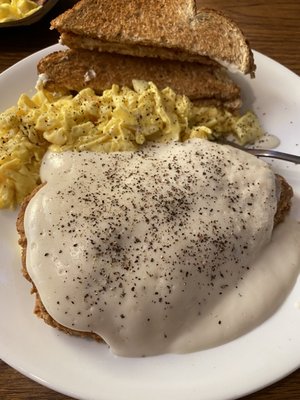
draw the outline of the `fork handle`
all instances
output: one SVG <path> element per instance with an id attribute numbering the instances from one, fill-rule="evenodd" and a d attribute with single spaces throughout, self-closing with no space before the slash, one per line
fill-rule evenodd
<path id="1" fill-rule="evenodd" d="M 247 148 L 246 151 L 258 157 L 266 157 L 275 159 L 279 159 L 291 162 L 296 164 L 300 164 L 300 156 L 298 156 L 281 152 L 261 149 L 251 149 Z"/>

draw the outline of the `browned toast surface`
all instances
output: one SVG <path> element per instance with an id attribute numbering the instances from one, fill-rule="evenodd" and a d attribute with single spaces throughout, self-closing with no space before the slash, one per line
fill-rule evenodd
<path id="1" fill-rule="evenodd" d="M 132 80 L 135 79 L 155 82 L 159 89 L 170 87 L 177 93 L 186 95 L 193 101 L 223 106 L 230 109 L 238 108 L 241 104 L 239 87 L 231 80 L 223 68 L 193 63 L 186 63 L 175 61 L 135 57 L 84 50 L 69 50 L 52 53 L 43 58 L 38 64 L 38 72 L 46 75 L 45 88 L 51 91 L 79 91 L 87 87 L 92 88 L 98 95 L 115 84 L 122 86 L 132 87 Z"/>
<path id="2" fill-rule="evenodd" d="M 203 63 L 205 58 L 228 64 L 234 66 L 244 73 L 252 73 L 255 69 L 253 55 L 244 34 L 234 22 L 219 11 L 203 8 L 196 10 L 195 0 L 131 0 L 127 1 L 119 0 L 80 0 L 72 9 L 67 11 L 52 21 L 51 25 L 61 33 L 62 43 L 72 47 L 81 47 L 106 51 L 110 51 L 133 55 L 147 56 L 176 59 L 187 61 L 198 61 Z"/>
<path id="3" fill-rule="evenodd" d="M 164 60 L 175 60 L 185 62 L 196 62 L 207 65 L 219 65 L 217 62 L 205 56 L 201 56 L 196 54 L 192 54 L 188 51 L 186 51 L 176 48 L 170 48 L 154 46 L 149 44 L 145 45 L 138 43 L 130 44 L 132 43 L 126 43 L 103 41 L 95 38 L 78 35 L 71 32 L 63 32 L 61 35 L 61 43 L 62 43 L 73 49 L 85 49 L 103 52 L 143 57 L 158 58 Z"/>

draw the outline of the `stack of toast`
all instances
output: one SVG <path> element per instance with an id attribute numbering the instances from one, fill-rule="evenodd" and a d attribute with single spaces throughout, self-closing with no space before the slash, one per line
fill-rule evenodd
<path id="1" fill-rule="evenodd" d="M 130 0 L 125 2 L 121 0 L 81 0 L 71 9 L 59 16 L 51 22 L 51 28 L 59 30 L 61 43 L 70 48 L 50 54 L 41 60 L 38 65 L 38 73 L 46 75 L 45 86 L 49 91 L 77 91 L 90 86 L 98 95 L 115 84 L 131 87 L 133 79 L 152 81 L 161 89 L 168 86 L 178 93 L 186 95 L 197 105 L 209 105 L 221 107 L 231 111 L 238 110 L 241 105 L 241 96 L 239 87 L 229 76 L 228 69 L 254 75 L 255 66 L 251 49 L 247 40 L 237 25 L 219 11 L 201 8 L 197 10 L 195 0 Z"/>

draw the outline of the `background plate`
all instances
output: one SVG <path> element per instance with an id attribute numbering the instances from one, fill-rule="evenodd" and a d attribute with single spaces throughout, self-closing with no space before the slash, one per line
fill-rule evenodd
<path id="1" fill-rule="evenodd" d="M 59 0 L 47 0 L 41 8 L 32 14 L 27 17 L 17 20 L 0 23 L 0 28 L 14 28 L 22 26 L 26 26 L 31 25 L 37 22 L 41 19 L 55 6 L 58 1 Z"/>
<path id="2" fill-rule="evenodd" d="M 34 299 L 30 294 L 30 286 L 20 274 L 20 257 L 15 228 L 16 212 L 0 211 L 0 250 L 1 254 L 0 277 L 0 357 L 17 370 L 40 383 L 72 397 L 88 400 L 175 400 L 190 399 L 221 400 L 234 399 L 259 389 L 282 378 L 300 366 L 300 279 L 280 309 L 264 323 L 246 335 L 230 343 L 213 349 L 186 355 L 167 355 L 145 358 L 121 358 L 113 356 L 105 345 L 65 335 L 48 326 L 32 314 Z M 282 66 L 255 51 L 257 71 L 255 80 L 237 74 L 233 77 L 242 86 L 245 108 L 252 108 L 258 115 L 267 131 L 281 137 L 280 150 L 300 155 L 300 78 Z M 61 49 L 61 45 L 55 45 L 26 58 L 0 75 L 0 92 L 7 94 L 0 99 L 0 111 L 14 104 L 22 92 L 32 93 L 37 79 L 36 64 L 47 53 Z M 274 169 L 286 178 L 293 187 L 295 192 L 292 214 L 300 221 L 300 167 L 280 161 L 273 161 Z"/>

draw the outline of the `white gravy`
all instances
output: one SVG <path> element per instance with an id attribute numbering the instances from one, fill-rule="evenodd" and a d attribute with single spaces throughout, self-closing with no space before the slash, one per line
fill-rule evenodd
<path id="1" fill-rule="evenodd" d="M 253 146 L 248 146 L 251 147 L 259 149 L 273 149 L 279 146 L 280 144 L 280 140 L 277 136 L 266 133 L 260 139 L 256 140 Z"/>
<path id="2" fill-rule="evenodd" d="M 109 345 L 113 353 L 124 356 L 145 356 L 170 352 L 178 353 L 195 351 L 225 343 L 245 333 L 269 317 L 282 302 L 293 286 L 299 273 L 300 257 L 299 241 L 300 229 L 296 222 L 287 222 L 277 227 L 272 236 L 273 222 L 277 201 L 275 177 L 268 165 L 243 151 L 197 139 L 182 143 L 147 145 L 142 151 L 104 154 L 84 152 L 46 153 L 41 170 L 42 181 L 47 182 L 30 201 L 25 214 L 25 231 L 27 239 L 27 269 L 49 314 L 61 324 L 72 329 L 98 333 Z"/>

